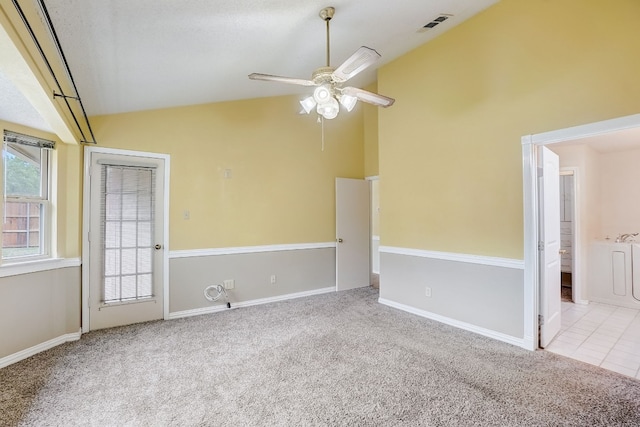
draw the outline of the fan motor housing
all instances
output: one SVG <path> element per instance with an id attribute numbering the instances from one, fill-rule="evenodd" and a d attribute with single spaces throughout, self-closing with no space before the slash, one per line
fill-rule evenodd
<path id="1" fill-rule="evenodd" d="M 320 67 L 314 71 L 312 75 L 312 79 L 314 83 L 319 84 L 331 82 L 332 78 L 332 74 L 336 69 L 333 67 Z"/>

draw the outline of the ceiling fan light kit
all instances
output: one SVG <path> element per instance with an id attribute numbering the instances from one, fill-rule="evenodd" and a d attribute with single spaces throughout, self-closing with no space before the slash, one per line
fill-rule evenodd
<path id="1" fill-rule="evenodd" d="M 321 104 L 328 102 L 332 97 L 331 89 L 329 85 L 327 84 L 319 86 L 314 90 L 313 97 L 316 102 L 316 103 Z"/>
<path id="2" fill-rule="evenodd" d="M 339 101 L 342 106 L 346 108 L 348 112 L 352 111 L 352 110 L 355 106 L 357 102 L 357 97 L 349 95 L 343 94 L 339 96 Z"/>
<path id="3" fill-rule="evenodd" d="M 301 113 L 309 114 L 315 107 L 317 114 L 326 119 L 332 119 L 338 116 L 341 104 L 349 112 L 353 110 L 358 100 L 382 107 L 389 107 L 394 103 L 394 99 L 358 88 L 352 87 L 342 87 L 342 84 L 373 64 L 381 58 L 380 54 L 373 49 L 363 46 L 359 48 L 356 52 L 337 68 L 330 67 L 330 43 L 329 22 L 335 14 L 335 7 L 325 7 L 319 13 L 320 18 L 326 22 L 327 48 L 327 66 L 316 69 L 312 74 L 311 80 L 285 77 L 266 74 L 252 73 L 248 77 L 253 80 L 273 81 L 304 86 L 315 86 L 313 94 L 304 98 L 300 102 L 302 109 Z"/>

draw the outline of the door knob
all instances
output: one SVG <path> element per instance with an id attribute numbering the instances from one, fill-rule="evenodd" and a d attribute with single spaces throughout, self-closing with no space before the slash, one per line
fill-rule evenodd
<path id="1" fill-rule="evenodd" d="M 157 244 L 153 247 L 157 250 L 159 250 L 163 247 L 162 246 L 161 244 Z"/>
<path id="2" fill-rule="evenodd" d="M 343 243 L 343 239 L 342 238 L 338 238 L 337 241 L 339 243 Z"/>

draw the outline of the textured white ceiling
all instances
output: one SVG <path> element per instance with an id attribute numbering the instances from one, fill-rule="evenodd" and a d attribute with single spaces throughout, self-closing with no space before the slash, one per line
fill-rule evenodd
<path id="1" fill-rule="evenodd" d="M 22 94 L 18 88 L 13 83 L 2 71 L 0 66 L 0 119 L 4 120 L 11 123 L 14 123 L 45 131 L 52 132 L 52 128 Z"/>
<path id="2" fill-rule="evenodd" d="M 325 23 L 317 16 L 322 7 L 333 6 L 337 11 L 331 25 L 332 66 L 337 66 L 362 45 L 376 49 L 383 57 L 378 64 L 354 79 L 349 85 L 362 85 L 374 81 L 376 68 L 429 41 L 498 1 L 494 0 L 404 0 L 391 3 L 383 0 L 120 0 L 45 0 L 88 114 L 95 115 L 297 93 L 308 89 L 285 84 L 249 80 L 246 75 L 256 72 L 308 79 L 314 69 L 325 64 Z M 0 54 L 0 119 L 43 130 L 52 130 L 2 71 L 2 58 Z M 638 129 L 581 142 L 590 144 L 599 151 L 628 149 L 638 145 Z M 455 16 L 432 30 L 421 33 L 420 28 L 443 12 Z"/>
<path id="3" fill-rule="evenodd" d="M 284 84 L 250 81 L 246 75 L 255 72 L 310 79 L 313 69 L 325 65 L 325 23 L 317 15 L 323 7 L 332 6 L 337 9 L 331 24 L 331 65 L 337 66 L 362 45 L 376 49 L 383 57 L 377 67 L 428 41 L 496 2 L 498 0 L 404 0 L 393 3 L 385 0 L 272 0 L 268 1 L 210 0 L 45 0 L 87 111 L 89 115 L 104 114 L 296 93 L 302 90 L 298 87 Z M 431 30 L 422 33 L 417 30 L 442 13 L 454 14 L 453 18 Z M 351 84 L 358 85 L 375 81 L 374 68 Z"/>

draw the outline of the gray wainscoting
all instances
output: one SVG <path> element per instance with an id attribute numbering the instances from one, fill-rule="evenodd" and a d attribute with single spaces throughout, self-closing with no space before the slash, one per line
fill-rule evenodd
<path id="1" fill-rule="evenodd" d="M 452 320 L 452 324 L 460 322 L 519 339 L 524 337 L 524 299 L 523 288 L 524 273 L 522 269 L 468 262 L 448 260 L 383 252 L 381 256 L 380 298 L 382 303 L 386 301 Z M 426 287 L 431 289 L 431 297 L 426 296 Z"/>
<path id="2" fill-rule="evenodd" d="M 0 278 L 0 359 L 33 348 L 44 345 L 48 347 L 67 341 L 68 335 L 72 334 L 79 339 L 80 320 L 81 267 L 67 267 Z M 47 349 L 43 347 L 39 351 Z"/>
<path id="3" fill-rule="evenodd" d="M 170 314 L 225 305 L 224 299 L 212 303 L 204 297 L 203 291 L 208 285 L 222 284 L 224 280 L 234 280 L 236 287 L 228 292 L 231 304 L 315 291 L 335 286 L 335 248 L 319 248 L 315 249 L 281 250 L 266 252 L 225 254 L 181 257 L 170 258 Z M 271 275 L 276 275 L 276 283 L 271 283 Z"/>

